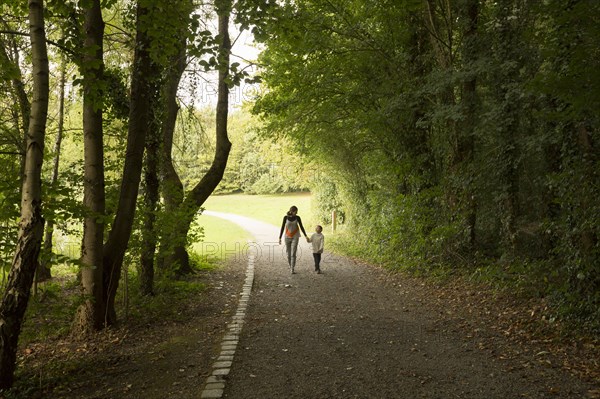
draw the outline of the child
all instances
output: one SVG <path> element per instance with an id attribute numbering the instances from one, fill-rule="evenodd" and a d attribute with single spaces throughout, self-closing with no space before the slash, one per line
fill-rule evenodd
<path id="1" fill-rule="evenodd" d="M 320 232 L 322 232 L 322 226 L 317 225 L 314 233 L 309 240 L 310 243 L 312 243 L 313 255 L 315 263 L 315 271 L 319 274 L 321 273 L 320 266 L 321 256 L 323 252 L 324 246 L 324 235 Z"/>

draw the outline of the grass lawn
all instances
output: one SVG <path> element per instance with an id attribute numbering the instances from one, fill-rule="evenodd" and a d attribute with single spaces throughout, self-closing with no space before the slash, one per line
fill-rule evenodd
<path id="1" fill-rule="evenodd" d="M 292 205 L 296 206 L 300 209 L 298 213 L 302 218 L 305 229 L 312 231 L 314 222 L 312 212 L 310 193 L 285 193 L 287 194 L 264 195 L 253 195 L 241 194 L 212 196 L 205 202 L 204 206 L 207 210 L 238 214 L 256 219 L 279 226 L 283 217 Z"/>
<path id="2" fill-rule="evenodd" d="M 242 215 L 279 226 L 283 217 L 292 205 L 297 206 L 305 228 L 310 235 L 313 230 L 313 219 L 310 193 L 290 193 L 292 194 L 256 195 L 241 194 L 212 196 L 203 204 L 206 210 Z M 222 260 L 239 252 L 251 236 L 249 232 L 230 222 L 216 217 L 201 215 L 198 222 L 204 229 L 204 240 L 194 244 L 191 249 L 204 259 L 215 261 Z"/>
<path id="3" fill-rule="evenodd" d="M 194 243 L 191 249 L 203 258 L 213 262 L 226 259 L 227 255 L 231 255 L 235 253 L 239 253 L 238 249 L 243 247 L 251 236 L 251 234 L 237 225 L 229 221 L 216 217 L 205 215 L 201 215 L 198 220 L 199 225 L 204 228 L 204 237 L 202 241 Z"/>

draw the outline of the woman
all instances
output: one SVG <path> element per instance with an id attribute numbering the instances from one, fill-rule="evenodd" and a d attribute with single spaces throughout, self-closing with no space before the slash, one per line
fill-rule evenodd
<path id="1" fill-rule="evenodd" d="M 301 235 L 300 231 L 302 232 L 307 240 L 308 242 L 308 238 L 302 223 L 301 218 L 297 215 L 298 209 L 296 206 L 292 206 L 285 216 L 284 216 L 279 237 L 279 244 L 281 244 L 281 239 L 285 231 L 285 243 L 289 266 L 292 274 L 295 273 L 296 256 L 298 244 Z"/>

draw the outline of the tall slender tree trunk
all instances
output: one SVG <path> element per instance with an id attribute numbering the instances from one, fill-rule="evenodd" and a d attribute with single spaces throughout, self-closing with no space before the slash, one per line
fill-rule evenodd
<path id="1" fill-rule="evenodd" d="M 22 181 L 25 173 L 25 158 L 31 111 L 31 106 L 25 87 L 20 66 L 19 53 L 14 40 L 10 40 L 9 42 L 0 46 L 0 55 L 6 63 L 8 65 L 13 65 L 15 74 L 11 81 L 12 87 L 16 97 L 18 105 L 20 117 L 20 121 L 17 120 L 17 124 L 20 122 L 22 135 L 22 139 L 20 147 L 21 159 L 20 166 L 21 168 L 20 177 Z M 9 46 L 12 50 L 12 58 L 9 54 Z M 22 183 L 19 187 L 22 188 Z"/>
<path id="2" fill-rule="evenodd" d="M 181 218 L 178 227 L 180 238 L 177 242 L 171 262 L 177 265 L 179 273 L 187 273 L 191 271 L 188 254 L 185 245 L 181 244 L 188 233 L 191 225 L 199 209 L 221 181 L 226 167 L 231 147 L 231 143 L 228 138 L 227 123 L 228 118 L 229 92 L 227 81 L 229 74 L 229 62 L 231 47 L 228 29 L 231 9 L 231 0 L 215 0 L 219 22 L 219 39 L 220 37 L 218 60 L 219 69 L 218 88 L 218 98 L 216 112 L 216 143 L 215 154 L 210 168 L 200 181 L 185 198 L 180 207 Z"/>
<path id="3" fill-rule="evenodd" d="M 53 167 L 50 185 L 54 187 L 57 183 L 59 174 L 61 147 L 64 128 L 64 114 L 65 96 L 66 74 L 66 60 L 63 54 L 61 58 L 59 89 L 59 102 L 57 134 L 55 141 Z M 51 256 L 53 249 L 53 242 L 54 220 L 49 220 L 46 224 L 44 234 L 43 251 L 46 256 L 40 263 L 36 273 L 36 282 L 52 279 L 49 256 Z"/>
<path id="4" fill-rule="evenodd" d="M 543 200 L 544 210 L 542 218 L 552 223 L 556 223 L 560 220 L 561 210 L 561 205 L 555 200 L 559 195 L 556 185 L 546 184 L 543 193 Z M 561 143 L 548 140 L 545 144 L 544 149 L 544 159 L 546 166 L 545 174 L 548 175 L 560 174 L 562 157 L 561 156 Z M 555 230 L 548 229 L 543 236 L 545 252 L 550 253 L 557 244 L 558 236 Z M 558 123 L 554 122 L 546 122 L 544 127 L 547 132 L 551 132 L 550 134 L 558 129 Z M 546 104 L 546 109 L 556 109 L 557 105 L 553 102 Z"/>
<path id="5" fill-rule="evenodd" d="M 115 324 L 117 320 L 115 306 L 115 300 L 124 258 L 131 234 L 141 176 L 145 143 L 148 130 L 151 107 L 149 88 L 156 79 L 149 51 L 151 40 L 149 36 L 147 21 L 151 16 L 148 9 L 144 4 L 139 2 L 137 6 L 136 19 L 136 43 L 134 56 L 131 89 L 129 122 L 126 155 L 117 210 L 107 241 L 104 245 L 103 276 L 103 301 L 106 305 L 106 321 L 108 325 Z"/>
<path id="6" fill-rule="evenodd" d="M 176 212 L 183 200 L 184 196 L 183 185 L 173 163 L 172 154 L 174 134 L 179 107 L 177 101 L 177 92 L 181 77 L 186 67 L 186 39 L 183 32 L 180 36 L 179 48 L 171 63 L 174 67 L 170 69 L 162 90 L 162 97 L 164 113 L 164 119 L 161 128 L 162 143 L 161 148 L 161 175 L 162 183 L 161 190 L 165 205 L 165 211 L 172 221 L 176 216 Z M 172 224 L 168 224 L 163 234 L 159 249 L 158 266 L 164 269 L 165 263 L 170 263 L 173 244 L 177 238 Z"/>
<path id="7" fill-rule="evenodd" d="M 24 316 L 28 303 L 41 245 L 44 222 L 41 210 L 41 175 L 49 95 L 49 70 L 44 22 L 44 7 L 43 0 L 29 0 L 29 16 L 33 71 L 33 98 L 26 151 L 25 174 L 22 187 L 21 216 L 17 246 L 0 308 L 0 389 L 11 387 L 14 379 L 18 341 Z"/>
<path id="8" fill-rule="evenodd" d="M 476 242 L 477 203 L 473 185 L 474 178 L 473 159 L 475 148 L 475 131 L 477 111 L 476 78 L 473 74 L 469 74 L 459 87 L 449 82 L 440 92 L 439 102 L 447 106 L 457 104 L 456 92 L 460 89 L 462 94 L 461 103 L 463 107 L 464 119 L 459 122 L 449 118 L 444 127 L 444 134 L 451 138 L 452 145 L 450 149 L 447 175 L 446 201 L 451 214 L 449 220 L 456 220 L 468 229 L 468 240 L 466 244 L 469 250 L 473 250 Z M 458 32 L 455 26 L 451 3 L 449 1 L 439 2 L 432 0 L 425 0 L 425 23 L 428 28 L 433 50 L 441 70 L 451 72 L 456 68 L 454 38 Z M 476 48 L 480 0 L 467 0 L 459 7 L 461 14 L 459 20 L 466 21 L 462 33 L 463 38 L 462 47 L 462 62 L 466 64 L 473 61 L 477 55 Z"/>
<path id="9" fill-rule="evenodd" d="M 139 280 L 140 278 L 140 287 L 142 295 L 153 295 L 153 288 L 155 269 L 155 262 L 157 242 L 157 234 L 155 224 L 159 198 L 159 180 L 158 173 L 160 166 L 159 145 L 161 112 L 158 93 L 154 93 L 151 109 L 153 110 L 146 145 L 145 165 L 144 176 L 144 204 L 142 217 L 143 221 Z"/>
<path id="10" fill-rule="evenodd" d="M 178 219 L 173 212 L 181 203 L 183 196 L 183 186 L 174 167 L 171 154 L 173 143 L 173 138 L 179 107 L 176 100 L 180 80 L 186 65 L 186 50 L 190 16 L 194 7 L 193 0 L 178 0 L 172 4 L 178 11 L 179 24 L 176 33 L 178 38 L 167 66 L 163 71 L 164 75 L 153 87 L 156 91 L 151 105 L 152 121 L 146 145 L 146 165 L 144 181 L 144 227 L 142 233 L 142 252 L 140 264 L 140 280 L 142 292 L 147 295 L 152 294 L 153 281 L 156 267 L 163 268 L 171 246 L 170 242 L 174 237 L 169 223 L 160 227 L 161 241 L 158 246 L 159 233 L 155 225 L 161 189 L 163 195 L 166 213 L 169 214 L 168 220 L 174 221 Z M 159 245 L 158 254 L 155 252 Z"/>
<path id="11" fill-rule="evenodd" d="M 594 152 L 594 144 L 592 140 L 592 134 L 585 125 L 583 121 L 577 128 L 577 141 L 583 164 L 583 170 L 586 179 L 585 184 L 591 186 L 597 184 L 598 180 L 598 173 L 595 167 L 597 163 L 596 158 L 599 155 Z M 594 249 L 596 246 L 598 238 L 594 232 L 593 227 L 587 226 L 581 230 L 581 235 L 580 246 L 584 261 L 589 264 L 595 263 L 598 258 L 594 259 Z M 591 205 L 596 199 L 591 198 L 586 186 L 580 194 L 581 201 L 580 206 L 584 212 L 588 211 Z"/>
<path id="12" fill-rule="evenodd" d="M 475 174 L 473 170 L 473 160 L 475 148 L 475 133 L 477 113 L 477 93 L 476 93 L 477 81 L 474 72 L 467 73 L 468 78 L 463 82 L 462 93 L 462 98 L 465 116 L 459 133 L 455 159 L 464 165 L 463 169 L 466 174 L 466 185 L 463 195 L 465 206 L 465 217 L 469 233 L 469 246 L 474 249 L 476 241 L 477 203 L 474 187 Z M 477 56 L 477 36 L 479 12 L 479 0 L 469 0 L 466 6 L 466 24 L 463 36 L 463 52 L 464 58 L 463 62 L 468 64 L 474 61 Z"/>
<path id="13" fill-rule="evenodd" d="M 503 191 L 501 195 L 503 199 L 500 205 L 502 210 L 502 240 L 505 254 L 513 256 L 517 248 L 517 223 L 521 213 L 519 200 L 520 182 L 519 170 L 521 166 L 518 141 L 519 133 L 519 100 L 511 90 L 510 85 L 519 82 L 520 59 L 518 30 L 511 21 L 513 10 L 510 5 L 504 4 L 499 6 L 497 19 L 499 19 L 498 46 L 495 51 L 501 63 L 511 59 L 515 65 L 503 66 L 499 72 L 497 89 L 495 94 L 497 103 L 500 104 L 503 122 L 498 128 L 498 136 L 502 147 L 501 160 Z"/>
<path id="14" fill-rule="evenodd" d="M 15 58 L 15 64 L 17 65 L 17 69 L 19 73 L 17 78 L 13 79 L 13 87 L 17 95 L 19 103 L 19 107 L 21 111 L 23 136 L 22 141 L 22 148 L 23 148 L 21 160 L 21 179 L 25 178 L 26 157 L 27 149 L 29 127 L 31 115 L 31 109 L 32 105 L 29 101 L 25 88 L 25 84 L 21 75 L 21 72 L 19 66 L 19 50 L 17 49 L 17 45 L 15 41 L 12 42 L 13 47 L 13 51 Z"/>
<path id="15" fill-rule="evenodd" d="M 105 303 L 103 299 L 102 273 L 103 269 L 103 246 L 105 199 L 104 177 L 103 118 L 102 91 L 99 84 L 103 79 L 104 72 L 103 51 L 104 25 L 100 0 L 93 0 L 84 11 L 85 19 L 84 27 L 85 37 L 82 63 L 84 92 L 83 117 L 84 141 L 84 206 L 86 210 L 84 221 L 81 260 L 84 265 L 81 270 L 82 291 L 86 299 L 78 308 L 73 327 L 73 333 L 79 337 L 102 328 L 105 324 Z"/>
<path id="16" fill-rule="evenodd" d="M 504 241 L 510 254 L 514 255 L 517 249 L 517 228 L 518 218 L 521 212 L 518 195 L 520 190 L 519 185 L 519 167 L 518 154 L 519 150 L 515 133 L 518 128 L 516 123 L 510 125 L 506 131 L 506 136 L 507 142 L 503 156 L 507 165 L 504 176 L 504 181 L 506 189 L 504 205 L 505 209 L 504 226 Z M 511 106 L 506 113 L 514 113 L 519 112 Z"/>

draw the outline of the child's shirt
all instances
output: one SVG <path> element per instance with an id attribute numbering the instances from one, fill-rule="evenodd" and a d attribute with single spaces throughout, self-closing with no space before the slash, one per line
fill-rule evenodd
<path id="1" fill-rule="evenodd" d="M 313 253 L 322 253 L 324 249 L 324 235 L 321 233 L 315 233 L 311 235 L 310 241 L 312 245 Z"/>

